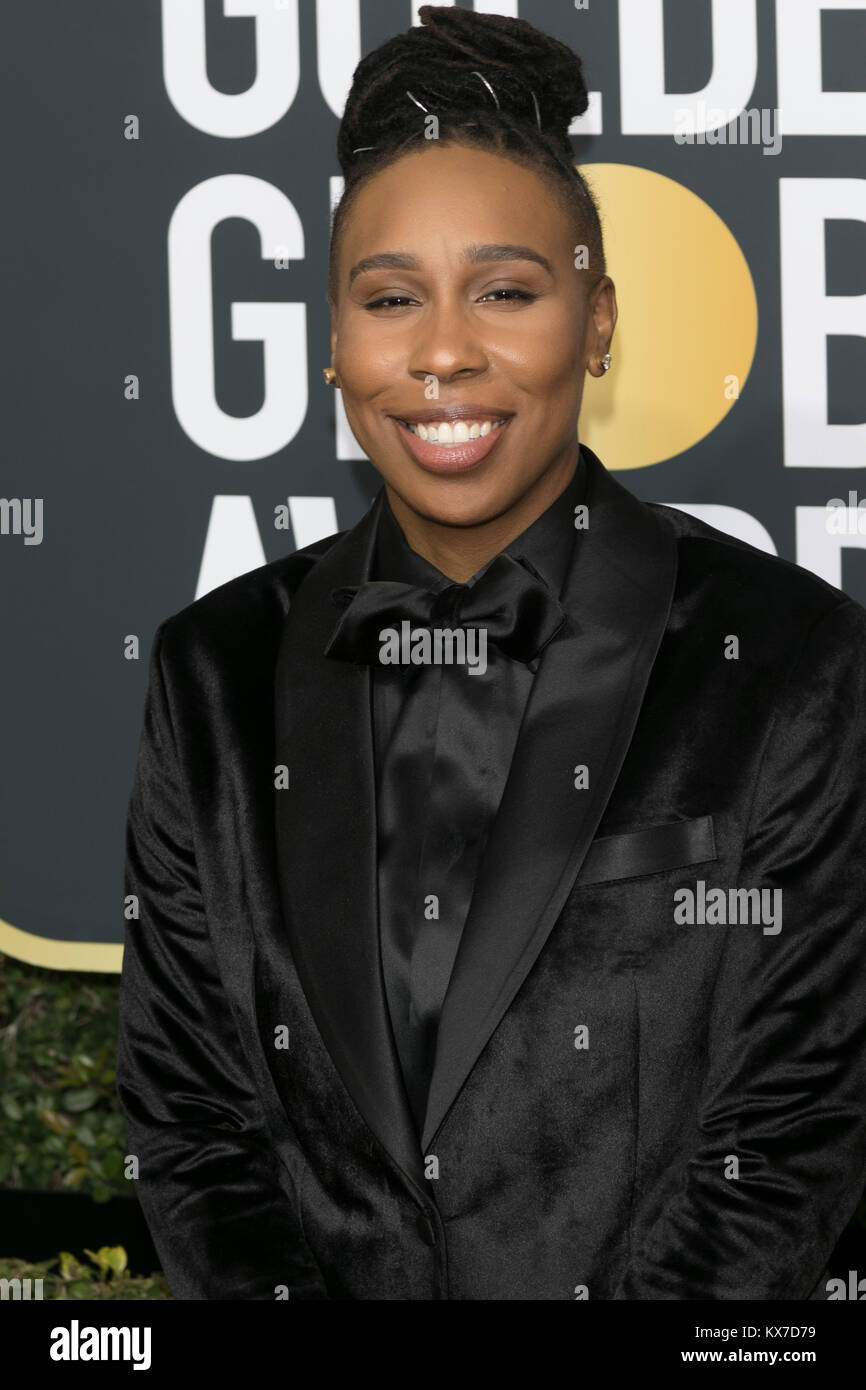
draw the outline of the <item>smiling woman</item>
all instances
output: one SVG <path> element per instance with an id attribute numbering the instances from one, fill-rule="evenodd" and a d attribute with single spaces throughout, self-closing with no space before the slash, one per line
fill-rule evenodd
<path id="1" fill-rule="evenodd" d="M 570 49 L 522 22 L 428 5 L 422 27 L 394 39 L 359 63 L 337 140 L 346 185 L 332 228 L 329 287 L 333 359 L 350 427 L 384 478 L 389 505 L 412 547 L 460 583 L 517 537 L 564 490 L 578 463 L 577 425 L 586 371 L 602 376 L 617 314 L 613 283 L 606 275 L 601 227 L 594 200 L 574 166 L 567 133 L 571 119 L 587 110 L 588 98 L 580 61 Z"/>
<path id="2" fill-rule="evenodd" d="M 154 642 L 144 729 L 129 814 L 126 894 L 139 913 L 125 943 L 117 1074 L 139 1176 L 137 1190 L 176 1299 L 594 1300 L 827 1298 L 827 1261 L 860 1196 L 866 1172 L 866 796 L 866 611 L 824 582 L 673 509 L 637 501 L 577 436 L 584 381 L 609 369 L 617 308 L 594 201 L 573 165 L 567 129 L 588 103 L 579 57 L 521 20 L 423 5 L 420 24 L 363 58 L 338 133 L 346 189 L 333 221 L 329 288 L 333 367 L 351 428 L 383 479 L 371 508 L 354 527 L 224 585 L 161 624 Z M 727 913 L 681 911 L 696 894 Z M 772 929 L 749 907 L 773 902 Z"/>
<path id="3" fill-rule="evenodd" d="M 333 359 L 350 427 L 385 479 L 389 504 L 414 549 L 461 583 L 518 536 L 560 493 L 575 473 L 578 459 L 577 424 L 586 370 L 601 376 L 617 314 L 612 281 L 596 267 L 575 269 L 575 248 L 587 239 L 541 174 L 494 151 L 447 142 L 442 121 L 439 139 L 364 178 L 338 231 L 333 299 Z M 455 532 L 454 527 L 472 528 L 472 539 Z"/>

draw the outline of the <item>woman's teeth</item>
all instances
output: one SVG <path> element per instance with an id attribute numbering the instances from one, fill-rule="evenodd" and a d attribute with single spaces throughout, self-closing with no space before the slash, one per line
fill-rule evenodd
<path id="1" fill-rule="evenodd" d="M 505 418 L 492 423 L 488 420 L 481 422 L 456 421 L 453 425 L 446 421 L 431 425 L 405 423 L 412 432 L 425 441 L 451 447 L 469 442 L 488 435 L 493 430 L 501 427 L 507 422 Z"/>

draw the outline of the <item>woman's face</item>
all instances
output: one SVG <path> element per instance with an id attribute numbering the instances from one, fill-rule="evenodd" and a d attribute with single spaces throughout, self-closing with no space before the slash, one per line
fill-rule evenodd
<path id="1" fill-rule="evenodd" d="M 337 273 L 337 301 L 332 306 L 332 354 L 350 427 L 392 493 L 417 515 L 445 525 L 479 526 L 538 496 L 550 501 L 567 483 L 577 460 L 577 426 L 586 369 L 601 376 L 600 358 L 607 350 L 617 316 L 613 284 L 595 268 L 576 269 L 573 225 L 543 178 L 506 158 L 467 146 L 432 144 L 404 157 L 375 176 L 360 192 L 344 226 Z M 451 419 L 457 447 L 415 436 L 400 421 L 417 422 L 429 433 L 453 406 L 465 411 L 459 426 Z"/>

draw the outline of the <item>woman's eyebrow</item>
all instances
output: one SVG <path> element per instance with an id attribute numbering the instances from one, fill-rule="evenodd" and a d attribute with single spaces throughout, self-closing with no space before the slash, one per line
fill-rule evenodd
<path id="1" fill-rule="evenodd" d="M 550 261 L 542 254 L 527 246 L 512 244 L 483 243 L 465 247 L 460 258 L 466 263 L 478 263 L 524 260 L 540 264 L 549 274 L 553 275 L 553 268 Z M 419 258 L 409 253 L 394 252 L 390 253 L 380 253 L 363 258 L 349 271 L 349 287 L 359 275 L 370 270 L 391 269 L 416 270 L 422 268 Z"/>

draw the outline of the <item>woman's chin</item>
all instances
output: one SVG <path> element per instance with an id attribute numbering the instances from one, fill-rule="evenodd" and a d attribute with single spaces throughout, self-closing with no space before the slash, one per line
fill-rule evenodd
<path id="1" fill-rule="evenodd" d="M 419 516 L 441 525 L 463 527 L 479 526 L 500 516 L 519 499 L 523 490 L 502 472 L 471 469 L 463 473 L 435 475 L 413 465 L 410 470 L 400 467 L 386 470 L 378 468 L 393 503 L 395 498 Z"/>
<path id="2" fill-rule="evenodd" d="M 491 493 L 489 487 L 478 489 L 449 485 L 443 480 L 430 487 L 421 488 L 405 486 L 396 479 L 391 485 L 405 506 L 426 522 L 448 527 L 467 528 L 481 526 L 499 517 L 509 509 L 510 495 Z"/>

